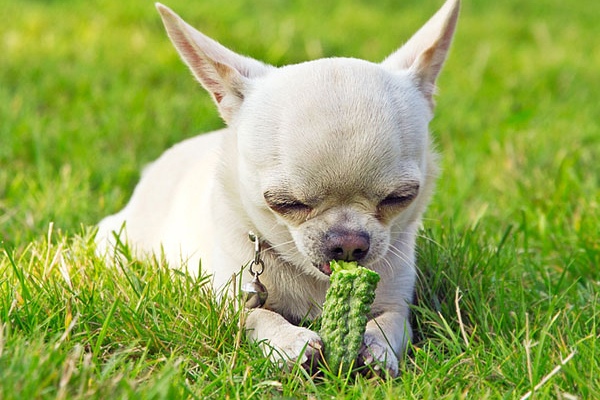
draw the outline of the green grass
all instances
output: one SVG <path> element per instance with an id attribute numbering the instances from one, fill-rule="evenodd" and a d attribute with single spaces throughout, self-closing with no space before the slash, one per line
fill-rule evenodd
<path id="1" fill-rule="evenodd" d="M 170 271 L 161 259 L 137 260 L 127 256 L 118 269 L 108 268 L 94 255 L 92 226 L 103 216 L 118 210 L 129 198 L 142 167 L 178 140 L 222 126 L 208 95 L 197 86 L 173 50 L 151 1 L 84 1 L 0 0 L 3 18 L 0 33 L 0 339 L 0 399 L 51 398 L 305 398 L 519 398 L 544 381 L 531 398 L 600 399 L 600 296 L 600 166 L 598 14 L 599 1 L 466 1 L 453 48 L 440 80 L 437 115 L 431 126 L 442 156 L 442 174 L 419 241 L 419 279 L 413 317 L 416 334 L 413 352 L 400 362 L 401 377 L 393 381 L 333 378 L 312 380 L 301 368 L 285 373 L 262 357 L 259 349 L 243 340 L 233 306 L 218 300 L 205 280 Z M 277 65 L 334 55 L 381 60 L 421 25 L 442 3 L 436 0 L 316 2 L 173 0 L 167 4 L 206 33 L 238 51 Z M 559 371 L 545 379 L 565 358 L 575 353 Z"/>

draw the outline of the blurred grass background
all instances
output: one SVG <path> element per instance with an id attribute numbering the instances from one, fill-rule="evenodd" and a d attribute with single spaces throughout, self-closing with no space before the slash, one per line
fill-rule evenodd
<path id="1" fill-rule="evenodd" d="M 431 126 L 442 157 L 442 172 L 437 192 L 425 219 L 426 234 L 445 246 L 440 255 L 424 241 L 420 264 L 425 271 L 440 267 L 448 280 L 468 286 L 470 278 L 464 273 L 485 274 L 481 260 L 469 253 L 475 247 L 500 250 L 506 239 L 510 254 L 480 288 L 498 288 L 496 279 L 506 279 L 507 293 L 523 282 L 525 300 L 515 307 L 527 308 L 552 303 L 555 294 L 560 293 L 563 311 L 589 305 L 576 330 L 566 319 L 559 329 L 574 329 L 570 344 L 577 342 L 597 323 L 600 250 L 600 128 L 598 19 L 600 2 L 589 0 L 570 2 L 551 0 L 490 2 L 477 0 L 464 2 L 452 51 L 440 78 L 436 117 Z M 49 223 L 69 238 L 121 208 L 128 199 L 143 167 L 179 140 L 223 126 L 209 97 L 193 80 L 170 43 L 151 1 L 67 0 L 0 0 L 0 240 L 21 252 L 44 243 Z M 191 24 L 236 51 L 278 66 L 326 56 L 350 56 L 379 62 L 400 45 L 442 5 L 440 0 L 319 1 L 172 0 L 165 3 Z M 598 371 L 597 350 L 589 350 L 577 366 Z M 598 379 L 587 378 L 596 389 L 572 389 L 581 395 L 598 394 Z M 558 359 L 556 354 L 546 362 L 549 369 Z M 503 267 L 508 269 L 507 276 L 497 275 Z M 451 295 L 455 286 L 446 287 Z"/>
<path id="2" fill-rule="evenodd" d="M 123 206 L 138 178 L 141 167 L 178 140 L 222 126 L 209 97 L 193 81 L 167 39 L 151 1 L 57 1 L 27 0 L 3 2 L 0 70 L 0 156 L 1 232 L 5 240 L 14 244 L 27 242 L 46 230 L 49 220 L 65 231 L 93 223 Z M 527 2 L 505 0 L 500 2 L 466 1 L 463 8 L 455 43 L 439 83 L 438 114 L 431 126 L 443 157 L 443 170 L 430 218 L 468 223 L 485 215 L 497 224 L 518 223 L 525 217 L 547 252 L 565 243 L 553 235 L 567 231 L 578 241 L 590 240 L 579 228 L 598 221 L 598 126 L 600 81 L 597 76 L 600 59 L 596 31 L 600 6 L 593 1 L 572 4 L 551 0 Z M 411 35 L 438 8 L 440 1 L 316 2 L 174 1 L 168 4 L 201 30 L 237 51 L 279 66 L 323 56 L 350 56 L 380 61 Z"/>

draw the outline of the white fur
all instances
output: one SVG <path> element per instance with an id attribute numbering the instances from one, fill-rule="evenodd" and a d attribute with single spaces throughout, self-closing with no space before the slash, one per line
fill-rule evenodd
<path id="1" fill-rule="evenodd" d="M 433 189 L 436 172 L 436 158 L 430 144 L 428 124 L 433 115 L 433 87 L 448 50 L 458 17 L 459 0 L 449 0 L 405 45 L 380 64 L 355 59 L 333 58 L 276 68 L 236 54 L 192 28 L 167 7 L 156 4 L 172 42 L 197 79 L 212 96 L 229 128 L 187 140 L 166 151 L 159 159 L 147 167 L 126 208 L 100 222 L 97 240 L 101 251 L 109 251 L 113 245 L 113 231 L 119 232 L 125 224 L 123 237 L 139 251 L 163 251 L 174 267 L 184 264 L 195 274 L 201 259 L 203 271 L 214 275 L 214 286 L 221 287 L 251 259 L 252 247 L 246 233 L 253 229 L 269 247 L 263 254 L 266 270 L 261 279 L 270 292 L 267 307 L 250 312 L 246 326 L 251 339 L 268 343 L 277 351 L 267 354 L 292 360 L 314 356 L 321 345 L 317 334 L 288 322 L 319 315 L 329 278 L 314 266 L 322 261 L 321 240 L 332 226 L 368 232 L 372 243 L 364 264 L 382 275 L 372 309 L 374 317 L 368 324 L 360 360 L 383 367 L 392 375 L 397 374 L 397 358 L 405 349 L 412 333 L 408 319 L 415 279 L 414 252 L 416 231 Z M 262 195 L 267 191 L 281 192 L 311 202 L 310 214 L 289 217 L 270 209 Z M 419 183 L 418 195 L 408 206 L 381 214 L 380 200 L 407 183 Z M 244 271 L 242 278 L 247 282 L 251 276 Z"/>

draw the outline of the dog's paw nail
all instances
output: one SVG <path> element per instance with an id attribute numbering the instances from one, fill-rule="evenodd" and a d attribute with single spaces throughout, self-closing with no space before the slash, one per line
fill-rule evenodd
<path id="1" fill-rule="evenodd" d="M 311 341 L 310 343 L 309 341 L 309 346 L 318 351 L 322 349 L 322 344 L 320 342 L 316 341 Z"/>

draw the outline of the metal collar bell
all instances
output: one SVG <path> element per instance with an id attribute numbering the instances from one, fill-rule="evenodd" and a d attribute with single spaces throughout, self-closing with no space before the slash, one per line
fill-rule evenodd
<path id="1" fill-rule="evenodd" d="M 261 247 L 259 237 L 250 230 L 249 235 L 250 241 L 254 242 L 254 259 L 250 261 L 249 268 L 249 272 L 253 277 L 252 281 L 245 284 L 241 287 L 241 293 L 242 299 L 246 308 L 250 309 L 264 306 L 268 297 L 268 292 L 266 287 L 260 282 L 259 277 L 265 270 L 265 266 L 263 261 L 260 257 Z"/>

